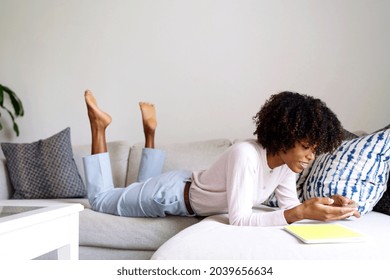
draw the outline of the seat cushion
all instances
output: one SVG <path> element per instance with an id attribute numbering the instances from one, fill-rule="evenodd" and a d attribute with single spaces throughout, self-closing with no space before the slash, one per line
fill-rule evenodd
<path id="1" fill-rule="evenodd" d="M 305 244 L 279 226 L 273 227 L 241 227 L 229 225 L 227 214 L 208 217 L 199 223 L 185 229 L 163 244 L 151 258 L 155 260 L 280 260 L 350 260 L 359 259 L 382 260 L 387 259 L 390 246 L 388 235 L 390 231 L 390 216 L 376 212 L 371 212 L 359 219 L 353 217 L 345 220 L 335 222 L 360 232 L 368 237 L 366 241 L 361 243 L 317 244 Z M 315 221 L 305 220 L 296 224 L 315 223 L 321 223 Z M 274 211 L 264 207 L 259 211 Z"/>
<path id="2" fill-rule="evenodd" d="M 90 209 L 85 209 L 80 214 L 80 246 L 86 246 L 130 250 L 145 250 L 154 251 L 162 245 L 167 240 L 182 230 L 200 221 L 200 219 L 193 217 L 182 217 L 170 216 L 163 218 L 140 218 L 122 217 L 96 212 Z"/>

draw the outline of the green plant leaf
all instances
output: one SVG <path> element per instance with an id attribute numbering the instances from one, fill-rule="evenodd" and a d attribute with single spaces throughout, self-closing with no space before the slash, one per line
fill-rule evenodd
<path id="1" fill-rule="evenodd" d="M 2 107 L 3 109 L 7 111 L 11 118 L 14 123 L 15 119 L 15 118 L 11 111 L 6 108 L 3 106 Z"/>
<path id="2" fill-rule="evenodd" d="M 16 122 L 13 122 L 13 129 L 15 132 L 18 137 L 19 135 L 19 128 Z"/>
<path id="3" fill-rule="evenodd" d="M 4 92 L 8 93 L 9 96 L 15 112 L 16 117 L 17 116 L 22 116 L 24 115 L 24 111 L 23 106 L 21 101 L 18 97 L 12 90 L 5 86 L 2 86 Z"/>
<path id="4" fill-rule="evenodd" d="M 18 137 L 19 135 L 19 129 L 15 121 L 15 118 L 11 111 L 6 108 L 3 106 L 1 106 L 3 109 L 7 111 L 11 118 L 13 123 L 13 129 L 15 132 Z"/>
<path id="5" fill-rule="evenodd" d="M 15 118 L 19 116 L 23 116 L 24 114 L 24 109 L 21 101 L 18 97 L 12 90 L 5 86 L 0 84 L 0 107 L 7 111 L 10 116 L 13 123 L 13 129 L 17 136 L 19 136 L 19 128 L 16 122 L 15 123 Z M 4 97 L 5 93 L 7 93 L 11 102 L 12 106 L 14 110 L 15 114 L 11 112 L 11 110 L 6 107 L 4 103 Z M 0 130 L 4 129 L 3 128 L 2 124 L 0 122 Z M 1 118 L 1 113 L 0 116 Z"/>
<path id="6" fill-rule="evenodd" d="M 3 90 L 3 87 L 0 83 L 0 106 L 4 105 L 3 104 L 4 96 Z"/>

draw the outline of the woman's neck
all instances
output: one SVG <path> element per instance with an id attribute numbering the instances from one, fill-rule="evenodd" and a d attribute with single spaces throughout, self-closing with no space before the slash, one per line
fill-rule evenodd
<path id="1" fill-rule="evenodd" d="M 274 155 L 270 154 L 267 151 L 267 163 L 270 169 L 273 169 L 280 166 L 284 164 L 284 163 L 281 157 L 277 154 Z"/>

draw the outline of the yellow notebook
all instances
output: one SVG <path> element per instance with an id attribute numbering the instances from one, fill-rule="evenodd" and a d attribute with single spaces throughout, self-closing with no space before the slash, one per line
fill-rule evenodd
<path id="1" fill-rule="evenodd" d="M 339 224 L 303 224 L 299 225 L 294 225 L 284 226 L 287 231 L 301 240 L 305 243 L 332 243 L 355 242 L 361 242 L 365 241 L 365 236 L 357 231 L 353 230 Z"/>

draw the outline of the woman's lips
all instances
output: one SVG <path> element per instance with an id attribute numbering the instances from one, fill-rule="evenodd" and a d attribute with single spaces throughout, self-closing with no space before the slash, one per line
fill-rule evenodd
<path id="1" fill-rule="evenodd" d="M 302 162 L 301 160 L 300 164 L 303 169 L 306 169 L 308 167 L 309 163 L 305 162 Z"/>

